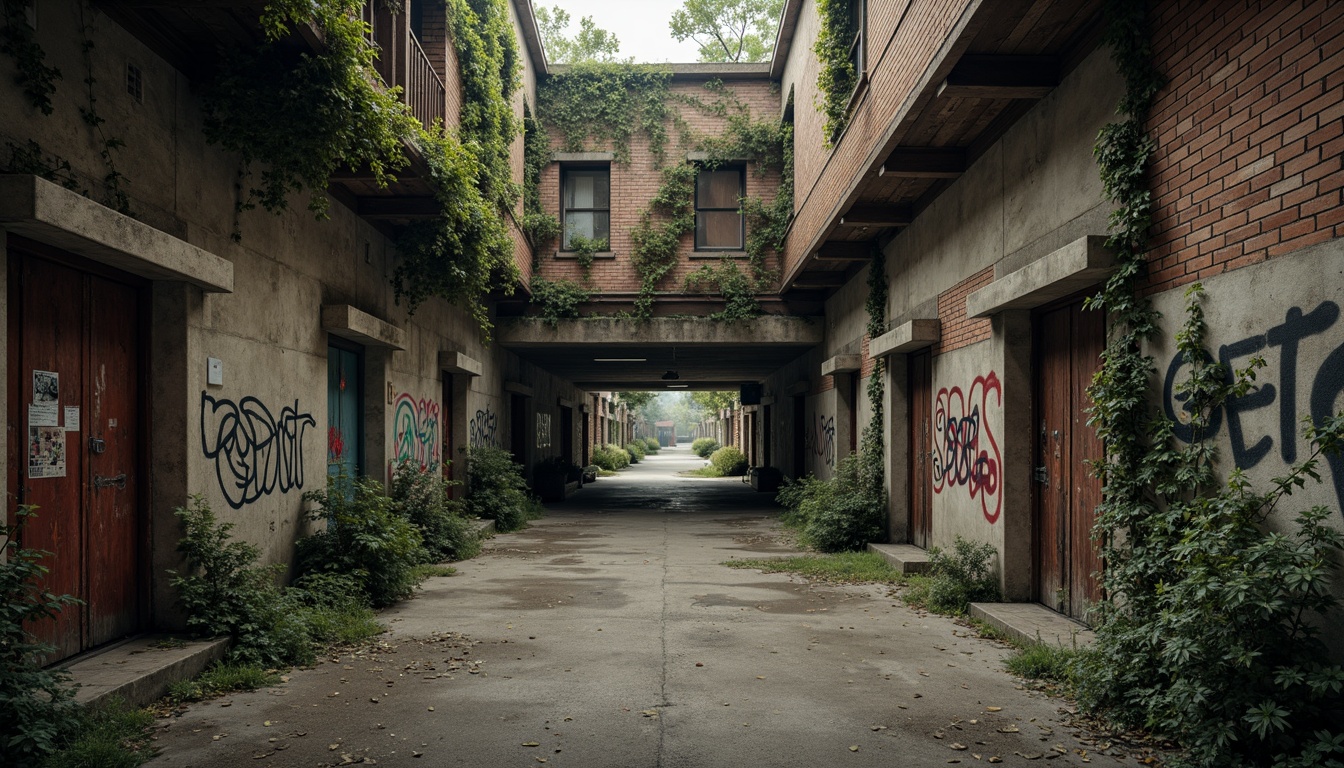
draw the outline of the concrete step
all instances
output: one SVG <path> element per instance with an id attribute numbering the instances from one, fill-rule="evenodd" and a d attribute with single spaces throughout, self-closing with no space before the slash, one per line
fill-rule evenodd
<path id="1" fill-rule="evenodd" d="M 495 521 L 490 519 L 477 519 L 472 521 L 480 535 L 484 537 L 488 537 L 496 532 Z"/>
<path id="2" fill-rule="evenodd" d="M 134 638 L 80 658 L 67 666 L 74 682 L 80 685 L 75 698 L 79 704 L 96 705 L 119 699 L 134 707 L 142 707 L 152 703 L 166 694 L 170 684 L 197 676 L 214 662 L 223 658 L 229 646 L 227 638 L 199 641 L 186 641 L 176 638 L 155 635 Z"/>
<path id="3" fill-rule="evenodd" d="M 969 615 L 996 628 L 1005 634 L 1022 642 L 1039 642 L 1067 647 L 1087 647 L 1094 641 L 1095 635 L 1086 625 L 1037 603 L 971 603 Z"/>
<path id="4" fill-rule="evenodd" d="M 929 571 L 929 559 L 926 551 L 915 546 L 907 544 L 876 544 L 870 543 L 867 547 L 869 551 L 882 555 L 884 559 L 903 574 L 919 574 Z"/>

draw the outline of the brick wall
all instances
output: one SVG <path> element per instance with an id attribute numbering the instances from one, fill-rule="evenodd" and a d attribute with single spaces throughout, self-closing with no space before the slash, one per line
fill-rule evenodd
<path id="1" fill-rule="evenodd" d="M 979 271 L 938 295 L 937 304 L 941 330 L 940 342 L 933 347 L 932 354 L 937 355 L 955 350 L 991 338 L 991 320 L 967 317 L 966 298 L 968 294 L 989 284 L 994 279 L 994 268 L 991 266 Z"/>
<path id="2" fill-rule="evenodd" d="M 1165 290 L 1284 254 L 1344 234 L 1341 157 L 1344 152 L 1344 3 L 1330 1 L 1262 3 L 1209 0 L 1163 4 L 1154 15 L 1154 55 L 1170 82 L 1160 95 L 1149 125 L 1159 145 L 1152 172 L 1156 203 L 1149 291 Z"/>
<path id="3" fill-rule="evenodd" d="M 596 259 L 588 274 L 592 288 L 601 293 L 633 293 L 639 290 L 639 277 L 631 261 L 632 247 L 630 232 L 639 224 L 640 215 L 662 184 L 647 139 L 637 132 L 631 142 L 631 163 L 611 162 L 611 248 L 615 259 Z M 755 116 L 769 118 L 778 116 L 779 94 L 772 91 L 768 80 L 743 82 L 731 81 L 727 85 Z M 678 266 L 660 285 L 661 290 L 678 291 L 686 275 L 705 264 L 716 265 L 718 254 L 707 260 L 692 258 L 694 248 L 693 233 L 682 237 Z M 538 274 L 548 279 L 582 280 L 582 271 L 572 259 L 556 257 L 557 244 L 540 254 Z M 692 135 L 713 135 L 723 130 L 726 119 L 674 101 L 671 105 L 679 110 Z M 542 174 L 540 196 L 546 212 L 558 215 L 560 202 L 560 163 L 551 163 Z M 759 176 L 749 164 L 745 175 L 746 195 L 767 201 L 772 200 L 780 182 L 777 172 Z M 669 126 L 666 163 L 684 162 L 687 151 L 694 149 L 694 138 L 683 145 L 676 128 Z M 673 93 L 698 97 L 707 103 L 713 101 L 713 94 L 704 90 L 703 83 L 679 81 L 672 84 Z M 590 142 L 587 151 L 611 151 L 611 146 Z M 558 136 L 552 136 L 552 145 L 558 149 L 560 144 Z"/>

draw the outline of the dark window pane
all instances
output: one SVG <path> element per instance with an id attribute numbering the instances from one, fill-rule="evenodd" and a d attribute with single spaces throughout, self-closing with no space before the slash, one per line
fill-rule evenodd
<path id="1" fill-rule="evenodd" d="M 725 211 L 702 211 L 697 214 L 697 230 L 696 241 L 697 247 L 706 248 L 737 249 L 742 247 L 742 221 L 740 213 Z"/>
<path id="2" fill-rule="evenodd" d="M 697 207 L 702 208 L 738 208 L 741 195 L 741 172 L 737 170 L 718 170 L 716 171 L 701 171 L 697 178 Z"/>

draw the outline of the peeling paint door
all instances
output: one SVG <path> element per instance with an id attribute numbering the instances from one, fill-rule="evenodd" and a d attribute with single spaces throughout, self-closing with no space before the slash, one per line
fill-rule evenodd
<path id="1" fill-rule="evenodd" d="M 24 535 L 24 546 L 54 553 L 42 561 L 50 570 L 42 586 L 57 594 L 70 594 L 84 601 L 82 606 L 67 606 L 54 621 L 39 622 L 32 630 L 57 649 L 47 660 L 53 662 L 140 631 L 144 621 L 142 462 L 142 282 L 34 244 L 31 249 L 9 239 L 8 335 L 10 486 L 16 491 L 7 507 L 11 522 L 18 503 L 38 507 Z"/>
<path id="2" fill-rule="evenodd" d="M 1102 457 L 1103 446 L 1087 422 L 1089 402 L 1086 393 L 1104 345 L 1104 316 L 1100 312 L 1085 310 L 1081 301 L 1039 313 L 1036 320 L 1036 434 L 1034 547 L 1036 564 L 1036 599 L 1050 608 L 1082 620 L 1090 606 L 1100 598 L 1100 587 L 1094 575 L 1103 567 L 1090 535 L 1101 496 L 1099 479 L 1093 477 L 1085 461 Z"/>
<path id="3" fill-rule="evenodd" d="M 907 365 L 908 378 L 909 452 L 909 531 L 910 543 L 921 548 L 928 548 L 931 529 L 932 507 L 932 373 L 931 354 L 929 350 L 923 350 L 909 355 Z"/>
<path id="4" fill-rule="evenodd" d="M 328 344 L 328 474 L 334 477 L 343 471 L 349 479 L 362 476 L 363 422 L 364 418 L 362 388 L 363 377 L 362 358 L 357 348 L 333 341 Z"/>

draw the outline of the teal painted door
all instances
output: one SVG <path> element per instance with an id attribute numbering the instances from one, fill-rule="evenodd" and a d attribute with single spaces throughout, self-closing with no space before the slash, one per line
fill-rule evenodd
<path id="1" fill-rule="evenodd" d="M 362 434 L 363 410 L 361 357 L 357 351 L 331 345 L 328 351 L 328 474 L 334 476 L 344 471 L 347 477 L 356 478 L 363 474 L 362 457 Z"/>

